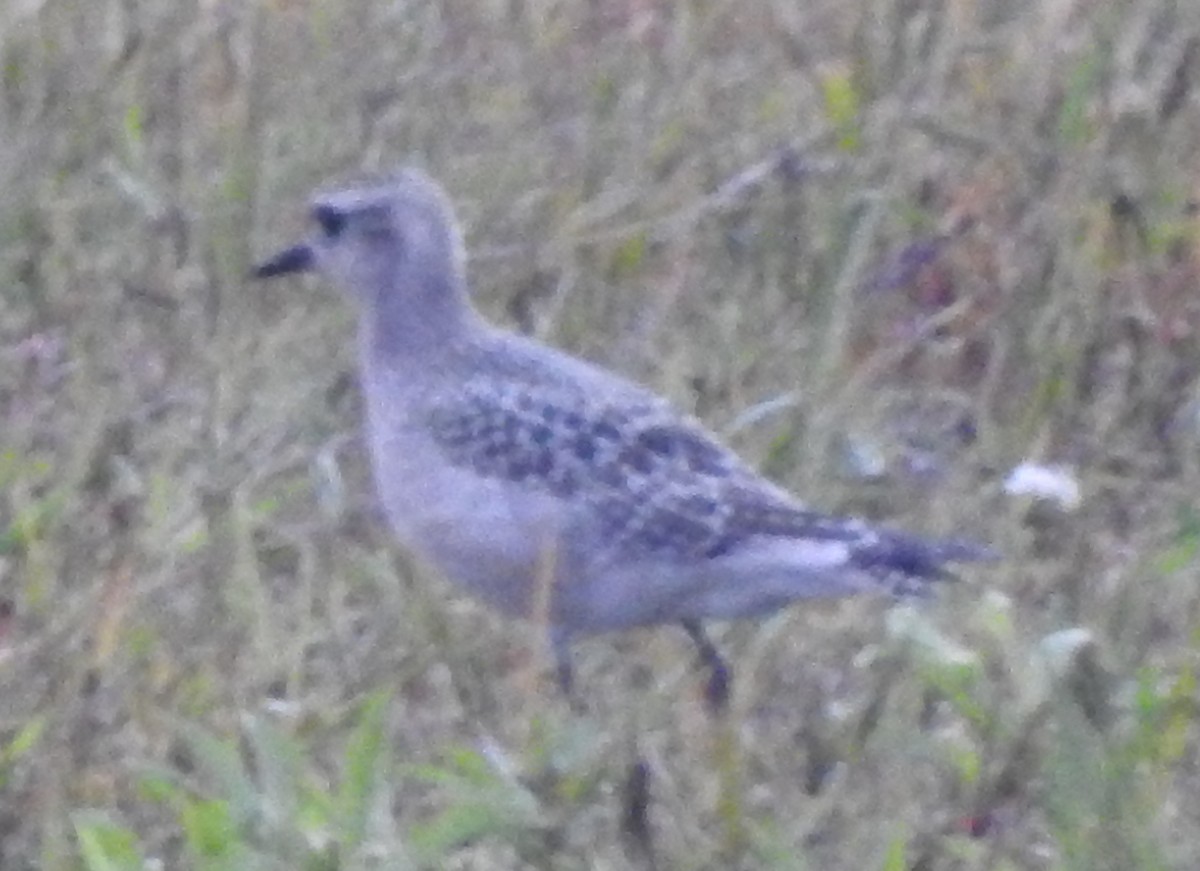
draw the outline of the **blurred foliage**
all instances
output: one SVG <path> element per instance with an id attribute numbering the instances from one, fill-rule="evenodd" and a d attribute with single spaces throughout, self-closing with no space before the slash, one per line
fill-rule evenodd
<path id="1" fill-rule="evenodd" d="M 31 0 L 0 4 L 0 832 L 4 871 L 188 868 L 620 867 L 1126 869 L 1200 866 L 1195 678 L 1200 641 L 1196 497 L 1200 489 L 1200 320 L 1196 143 L 1199 139 L 1200 5 L 1166 0 L 862 1 L 575 0 L 197 3 Z M 642 378 L 728 435 L 740 451 L 818 507 L 993 542 L 1005 559 L 917 608 L 865 601 L 803 607 L 724 633 L 737 695 L 728 722 L 708 720 L 687 649 L 668 629 L 594 641 L 578 651 L 587 712 L 570 713 L 537 679 L 540 638 L 460 598 L 395 552 L 375 520 L 357 427 L 351 311 L 316 281 L 250 286 L 248 264 L 300 232 L 310 188 L 418 162 L 447 184 L 467 228 L 476 298 L 490 318 Z M 1079 485 L 1077 506 L 1006 496 L 1001 481 L 1021 462 L 1052 467 Z"/>
<path id="2" fill-rule="evenodd" d="M 391 815 L 392 793 L 388 779 L 391 771 L 385 737 L 386 696 L 376 695 L 367 700 L 347 743 L 340 785 L 328 786 L 308 768 L 304 748 L 264 717 L 250 717 L 246 725 L 247 759 L 238 741 L 228 741 L 190 727 L 183 730 L 201 787 L 192 786 L 173 771 L 142 778 L 141 795 L 171 808 L 179 821 L 190 867 L 212 871 L 240 869 L 346 869 L 415 867 L 407 858 Z M 134 832 L 97 811 L 76 813 L 74 823 L 86 871 L 147 868 Z"/>

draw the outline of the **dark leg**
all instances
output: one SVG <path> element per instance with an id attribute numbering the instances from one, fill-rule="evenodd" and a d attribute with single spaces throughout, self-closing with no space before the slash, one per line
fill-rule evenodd
<path id="1" fill-rule="evenodd" d="M 705 698 L 710 711 L 714 714 L 719 714 L 727 710 L 732 676 L 728 666 L 715 646 L 708 638 L 699 622 L 694 620 L 685 620 L 681 624 L 697 647 L 702 665 L 709 671 L 709 681 L 706 688 Z"/>
<path id="2" fill-rule="evenodd" d="M 571 661 L 570 646 L 570 635 L 564 630 L 556 628 L 551 630 L 550 635 L 551 647 L 555 662 L 556 675 L 560 690 L 568 700 L 574 703 L 574 675 Z"/>
<path id="3" fill-rule="evenodd" d="M 622 831 L 650 868 L 656 868 L 651 827 L 649 817 L 650 791 L 650 770 L 647 762 L 635 752 L 635 758 L 628 771 L 624 787 Z"/>

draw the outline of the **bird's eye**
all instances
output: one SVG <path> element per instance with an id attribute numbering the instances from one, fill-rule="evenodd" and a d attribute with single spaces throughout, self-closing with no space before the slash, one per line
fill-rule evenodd
<path id="1" fill-rule="evenodd" d="M 325 236 L 330 239 L 337 239 L 345 229 L 346 223 L 346 216 L 344 212 L 328 204 L 322 204 L 313 208 L 313 217 L 320 226 Z"/>

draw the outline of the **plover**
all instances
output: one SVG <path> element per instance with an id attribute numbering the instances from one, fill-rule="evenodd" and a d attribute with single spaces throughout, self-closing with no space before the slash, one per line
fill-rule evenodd
<path id="1" fill-rule="evenodd" d="M 509 615 L 541 619 L 548 625 L 561 683 L 570 690 L 569 642 L 577 636 L 656 624 L 681 624 L 695 642 L 710 673 L 710 696 L 719 704 L 728 690 L 729 670 L 702 630 L 702 622 L 768 614 L 795 600 L 865 593 L 919 594 L 945 574 L 945 563 L 991 558 L 989 549 L 960 539 L 933 540 L 815 511 L 755 472 L 699 423 L 647 389 L 605 369 L 487 323 L 471 304 L 461 230 L 443 188 L 422 172 L 409 167 L 376 185 L 317 194 L 310 204 L 314 234 L 255 268 L 261 278 L 316 269 L 357 302 L 360 375 L 365 398 L 367 443 L 383 511 L 401 544 L 461 587 Z"/>

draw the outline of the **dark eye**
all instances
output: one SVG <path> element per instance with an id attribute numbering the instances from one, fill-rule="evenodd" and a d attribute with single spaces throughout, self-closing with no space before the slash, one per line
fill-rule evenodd
<path id="1" fill-rule="evenodd" d="M 313 217 L 321 227 L 322 231 L 327 238 L 334 239 L 338 238 L 346 227 L 346 215 L 340 210 L 328 204 L 322 204 L 313 207 Z"/>

